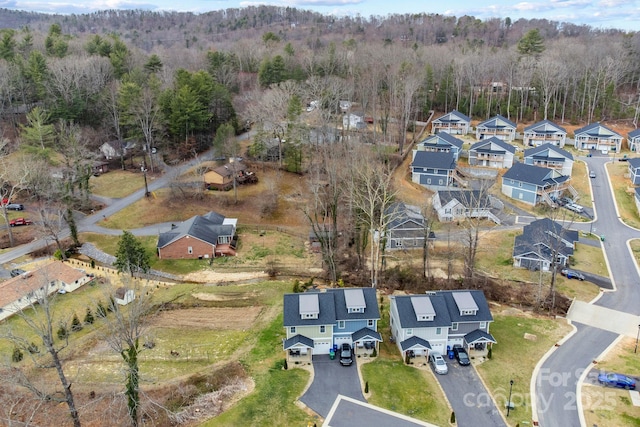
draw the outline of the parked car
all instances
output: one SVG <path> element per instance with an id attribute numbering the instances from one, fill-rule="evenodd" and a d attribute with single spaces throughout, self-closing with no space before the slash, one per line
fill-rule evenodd
<path id="1" fill-rule="evenodd" d="M 347 343 L 343 343 L 341 346 L 340 353 L 340 364 L 344 366 L 348 366 L 352 364 L 353 363 L 352 354 L 352 350 L 351 345 Z"/>
<path id="2" fill-rule="evenodd" d="M 22 269 L 12 269 L 10 272 L 11 277 L 15 277 L 20 275 L 26 273 L 26 271 Z"/>
<path id="3" fill-rule="evenodd" d="M 454 355 L 459 364 L 465 366 L 470 365 L 470 360 L 467 351 L 461 345 L 457 344 L 453 346 L 453 349 Z"/>
<path id="4" fill-rule="evenodd" d="M 438 374 L 448 374 L 448 368 L 446 362 L 440 353 L 436 352 L 431 352 L 429 356 L 429 360 L 434 370 Z"/>
<path id="5" fill-rule="evenodd" d="M 23 218 L 18 218 L 10 221 L 10 226 L 13 227 L 17 226 L 30 225 L 34 223 L 31 220 Z"/>
<path id="6" fill-rule="evenodd" d="M 603 385 L 606 386 L 622 388 L 629 390 L 635 390 L 636 386 L 636 381 L 633 379 L 624 375 L 615 373 L 601 373 L 598 377 L 598 382 Z"/>
<path id="7" fill-rule="evenodd" d="M 561 269 L 561 274 L 565 276 L 569 279 L 577 279 L 581 281 L 585 280 L 585 276 L 581 273 L 574 270 L 568 269 Z"/>
<path id="8" fill-rule="evenodd" d="M 584 212 L 584 208 L 583 207 L 579 205 L 574 203 L 569 203 L 571 204 L 566 204 L 564 207 L 572 211 L 580 214 Z"/>
<path id="9" fill-rule="evenodd" d="M 596 175 L 595 170 L 594 172 L 593 170 L 589 172 L 589 177 L 592 178 L 596 178 Z"/>
<path id="10" fill-rule="evenodd" d="M 6 206 L 8 210 L 11 210 L 20 211 L 24 210 L 24 205 L 22 204 L 15 203 L 11 203 Z"/>

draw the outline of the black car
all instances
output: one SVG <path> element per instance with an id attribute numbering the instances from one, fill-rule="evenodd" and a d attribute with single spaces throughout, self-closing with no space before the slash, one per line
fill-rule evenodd
<path id="1" fill-rule="evenodd" d="M 16 203 L 11 203 L 6 206 L 8 210 L 11 210 L 20 211 L 24 210 L 24 205 Z"/>
<path id="2" fill-rule="evenodd" d="M 25 270 L 19 269 L 12 269 L 10 272 L 11 277 L 15 277 L 25 273 Z"/>
<path id="3" fill-rule="evenodd" d="M 461 365 L 465 366 L 470 365 L 470 360 L 468 355 L 465 349 L 460 345 L 454 345 L 453 350 L 455 357 L 460 365 Z"/>
<path id="4" fill-rule="evenodd" d="M 352 354 L 352 350 L 350 344 L 346 343 L 341 344 L 340 353 L 340 364 L 344 366 L 349 366 L 353 363 Z"/>

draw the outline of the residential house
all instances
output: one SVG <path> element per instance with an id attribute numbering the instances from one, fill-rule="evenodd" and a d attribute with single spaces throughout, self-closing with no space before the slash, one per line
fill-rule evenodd
<path id="1" fill-rule="evenodd" d="M 469 131 L 471 121 L 469 117 L 456 110 L 454 110 L 432 121 L 432 134 L 446 133 L 449 134 L 466 135 Z"/>
<path id="2" fill-rule="evenodd" d="M 421 151 L 445 153 L 452 153 L 456 162 L 458 159 L 463 145 L 463 141 L 447 133 L 443 133 L 436 135 L 432 135 L 420 142 L 416 144 L 415 149 L 417 151 Z"/>
<path id="3" fill-rule="evenodd" d="M 99 149 L 100 151 L 107 160 L 111 160 L 119 158 L 122 156 L 126 156 L 128 152 L 129 152 L 136 147 L 136 143 L 131 141 L 117 140 L 109 141 L 102 144 Z"/>
<path id="4" fill-rule="evenodd" d="M 543 120 L 524 128 L 523 143 L 526 146 L 533 146 L 535 147 L 548 144 L 561 148 L 565 146 L 567 132 L 564 128 L 548 120 Z"/>
<path id="5" fill-rule="evenodd" d="M 365 129 L 367 125 L 364 119 L 364 115 L 361 113 L 348 113 L 343 115 L 343 129 L 348 130 L 358 130 Z"/>
<path id="6" fill-rule="evenodd" d="M 120 305 L 127 305 L 135 299 L 135 293 L 133 289 L 128 289 L 124 287 L 119 287 L 115 292 L 114 302 Z"/>
<path id="7" fill-rule="evenodd" d="M 498 115 L 482 122 L 476 126 L 476 137 L 479 141 L 493 137 L 509 142 L 514 140 L 516 136 L 516 124 L 513 122 L 500 115 Z"/>
<path id="8" fill-rule="evenodd" d="M 235 255 L 236 242 L 235 238 L 236 234 L 237 218 L 227 218 L 215 212 L 210 212 L 201 216 L 197 215 L 181 223 L 172 226 L 171 231 L 160 233 L 157 245 L 158 257 L 162 259 L 205 259 L 217 256 Z"/>
<path id="9" fill-rule="evenodd" d="M 444 222 L 458 220 L 463 220 L 467 218 L 485 218 L 493 221 L 499 225 L 501 221 L 491 212 L 492 204 L 492 197 L 486 191 L 476 190 L 442 190 L 436 192 L 432 199 L 432 203 L 440 222 Z"/>
<path id="10" fill-rule="evenodd" d="M 619 152 L 621 148 L 623 137 L 600 123 L 596 122 L 576 130 L 574 133 L 574 140 L 575 148 L 582 150 L 598 150 L 604 152 L 612 151 Z"/>
<path id="11" fill-rule="evenodd" d="M 108 162 L 94 161 L 92 167 L 92 172 L 94 176 L 98 176 L 109 171 Z"/>
<path id="12" fill-rule="evenodd" d="M 629 149 L 633 152 L 635 152 L 640 151 L 640 129 L 636 129 L 628 133 L 628 138 L 627 138 L 629 146 Z"/>
<path id="13" fill-rule="evenodd" d="M 391 334 L 404 360 L 408 357 L 426 357 L 431 352 L 437 352 L 444 355 L 455 345 L 461 345 L 468 350 L 470 356 L 480 356 L 486 353 L 488 346 L 497 342 L 489 332 L 490 324 L 493 320 L 487 301 L 481 290 L 455 290 L 453 291 L 440 291 L 417 295 L 395 295 L 390 297 L 390 322 Z"/>
<path id="14" fill-rule="evenodd" d="M 563 175 L 568 176 L 572 176 L 572 168 L 574 161 L 573 155 L 567 151 L 548 143 L 540 146 L 525 150 L 523 162 L 526 164 L 558 170 Z"/>
<path id="15" fill-rule="evenodd" d="M 569 191 L 575 198 L 578 194 L 570 184 L 570 176 L 562 175 L 558 170 L 539 167 L 522 163 L 516 163 L 502 176 L 502 193 L 509 197 L 534 206 L 541 202 L 545 202 L 551 206 L 555 206 L 554 200 L 559 199 L 564 191 Z"/>
<path id="16" fill-rule="evenodd" d="M 450 152 L 435 152 L 419 151 L 413 150 L 413 160 L 411 164 L 412 181 L 426 187 L 434 190 L 448 188 L 454 186 L 456 163 L 454 154 Z"/>
<path id="17" fill-rule="evenodd" d="M 426 221 L 419 206 L 407 205 L 401 202 L 390 205 L 386 212 L 390 220 L 385 233 L 385 250 L 423 248 L 427 232 L 426 227 Z M 430 230 L 428 240 L 435 240 L 435 234 Z"/>
<path id="18" fill-rule="evenodd" d="M 480 141 L 472 145 L 469 151 L 469 165 L 474 166 L 481 166 L 495 168 L 509 168 L 513 165 L 513 161 L 516 150 L 514 146 L 496 137 L 492 137 Z"/>
<path id="19" fill-rule="evenodd" d="M 523 234 L 516 236 L 514 246 L 513 253 L 514 267 L 521 267 L 536 271 L 540 270 L 545 271 L 549 270 L 555 257 L 559 265 L 566 266 L 569 258 L 573 255 L 575 248 L 575 244 L 579 239 L 578 231 L 570 230 L 565 228 L 559 223 L 547 218 L 543 218 L 535 221 L 523 227 Z"/>
<path id="20" fill-rule="evenodd" d="M 54 261 L 35 270 L 29 271 L 0 283 L 0 320 L 7 318 L 29 306 L 44 297 L 45 293 L 49 295 L 56 292 L 63 293 L 72 292 L 92 279 L 81 271 L 71 267 L 67 264 L 60 261 Z"/>
<path id="21" fill-rule="evenodd" d="M 631 181 L 633 185 L 640 185 L 640 158 L 630 158 L 628 161 L 628 168 Z"/>
<path id="22" fill-rule="evenodd" d="M 313 355 L 326 355 L 338 348 L 344 343 L 352 345 L 356 354 L 369 354 L 383 340 L 377 329 L 380 313 L 375 288 L 336 288 L 302 293 L 284 294 L 283 320 L 286 336 L 283 345 L 288 361 L 310 361 Z"/>
<path id="23" fill-rule="evenodd" d="M 256 182 L 257 179 L 254 173 L 248 170 L 247 166 L 241 161 L 235 160 L 224 165 L 205 172 L 203 179 L 204 179 L 204 184 L 208 189 L 228 190 L 233 188 L 234 178 L 235 176 L 236 185 L 244 184 L 250 182 Z"/>

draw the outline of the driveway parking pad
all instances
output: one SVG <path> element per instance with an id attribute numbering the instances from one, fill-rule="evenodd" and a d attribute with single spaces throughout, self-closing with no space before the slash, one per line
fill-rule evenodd
<path id="1" fill-rule="evenodd" d="M 340 395 L 338 395 L 329 414 L 323 423 L 323 427 L 351 427 L 355 426 L 406 427 L 435 427 L 434 425 L 403 415 Z"/>

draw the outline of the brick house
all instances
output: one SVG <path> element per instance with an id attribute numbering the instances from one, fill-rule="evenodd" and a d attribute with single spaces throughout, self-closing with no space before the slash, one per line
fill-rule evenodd
<path id="1" fill-rule="evenodd" d="M 236 241 L 236 231 L 237 219 L 225 217 L 212 211 L 202 216 L 195 216 L 177 225 L 173 225 L 171 231 L 160 233 L 157 246 L 157 251 L 159 259 L 205 259 L 220 256 L 235 255 Z"/>

